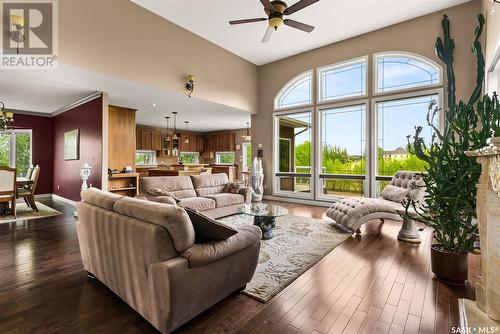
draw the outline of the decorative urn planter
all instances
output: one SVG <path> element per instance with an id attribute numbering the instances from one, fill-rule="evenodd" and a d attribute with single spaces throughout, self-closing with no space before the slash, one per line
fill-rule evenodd
<path id="1" fill-rule="evenodd" d="M 460 285 L 465 283 L 468 278 L 468 253 L 455 253 L 443 250 L 440 244 L 433 244 L 431 247 L 431 269 L 437 278 L 447 283 Z"/>

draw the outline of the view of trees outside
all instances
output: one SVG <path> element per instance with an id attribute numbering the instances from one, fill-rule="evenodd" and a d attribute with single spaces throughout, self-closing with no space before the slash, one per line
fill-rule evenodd
<path id="1" fill-rule="evenodd" d="M 199 155 L 195 153 L 185 152 L 181 152 L 180 155 L 180 160 L 182 163 L 189 164 L 197 164 L 199 159 Z"/>
<path id="2" fill-rule="evenodd" d="M 0 133 L 0 166 L 15 166 L 17 170 L 17 176 L 24 176 L 26 173 L 31 163 L 31 137 L 30 133 L 15 133 L 14 135 L 10 133 Z M 13 136 L 15 136 L 15 162 L 10 161 L 13 141 Z"/>
<path id="3" fill-rule="evenodd" d="M 235 156 L 234 152 L 218 152 L 216 153 L 217 157 L 217 163 L 222 164 L 234 164 L 235 162 Z"/>
<path id="4" fill-rule="evenodd" d="M 246 147 L 246 153 L 245 151 L 246 156 L 243 158 L 246 159 L 246 166 L 247 166 L 249 170 L 251 166 L 253 161 L 252 156 L 252 150 L 251 145 L 249 142 Z"/>

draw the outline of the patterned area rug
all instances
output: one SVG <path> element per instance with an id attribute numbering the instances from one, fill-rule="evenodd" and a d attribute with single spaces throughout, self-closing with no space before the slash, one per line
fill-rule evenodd
<path id="1" fill-rule="evenodd" d="M 259 260 L 256 271 L 251 281 L 247 285 L 244 293 L 262 302 L 268 301 L 349 237 L 352 233 L 347 233 L 336 228 L 328 221 L 290 215 L 276 218 L 276 226 L 273 230 L 274 237 L 269 240 L 261 240 L 261 246 Z M 233 227 L 253 224 L 253 217 L 246 215 L 236 215 L 219 219 L 219 221 Z"/>
<path id="2" fill-rule="evenodd" d="M 12 216 L 3 216 L 5 217 L 0 216 L 0 224 L 5 223 L 17 221 L 36 219 L 48 217 L 53 216 L 62 215 L 62 213 L 43 204 L 39 202 L 36 202 L 37 208 L 40 210 L 37 212 L 28 207 L 25 203 L 17 203 L 16 208 L 17 216 L 17 220 Z"/>

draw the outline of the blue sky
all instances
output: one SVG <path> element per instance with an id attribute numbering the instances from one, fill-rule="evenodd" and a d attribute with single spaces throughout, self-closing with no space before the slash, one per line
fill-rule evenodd
<path id="1" fill-rule="evenodd" d="M 423 135 L 429 141 L 431 137 L 431 131 L 427 124 L 426 119 L 429 102 L 433 99 L 438 100 L 438 95 L 377 103 L 376 107 L 378 116 L 378 144 L 385 150 L 393 150 L 399 147 L 405 147 L 407 142 L 406 135 L 413 135 L 415 126 L 419 125 L 424 126 Z M 362 105 L 326 110 L 322 111 L 323 130 L 324 134 L 322 141 L 345 148 L 351 155 L 358 155 L 362 153 L 365 137 L 365 123 L 366 111 Z M 384 74 L 379 76 L 379 86 L 383 84 L 384 91 L 389 91 L 399 87 L 404 88 L 435 82 L 437 75 L 433 67 L 424 63 L 418 63 L 412 59 L 405 59 L 385 58 L 384 63 L 379 63 L 379 71 Z M 364 64 L 355 64 L 341 69 L 335 69 L 322 76 L 322 81 L 328 88 L 322 92 L 328 96 L 346 96 L 352 92 L 352 96 L 360 95 L 365 89 L 364 85 L 365 79 L 363 73 L 365 69 Z M 310 81 L 305 80 L 288 94 L 284 102 L 290 104 L 310 101 Z M 310 139 L 311 133 L 308 131 L 297 136 L 297 145 Z M 299 118 L 304 121 L 310 121 L 310 114 L 304 113 L 295 115 L 289 115 L 289 117 Z"/>

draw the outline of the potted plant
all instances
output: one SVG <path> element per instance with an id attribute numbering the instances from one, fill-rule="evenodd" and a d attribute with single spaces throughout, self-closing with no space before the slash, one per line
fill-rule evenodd
<path id="1" fill-rule="evenodd" d="M 481 97 L 484 78 L 484 58 L 479 40 L 484 24 L 484 16 L 478 15 L 478 25 L 475 31 L 472 49 L 477 61 L 477 70 L 476 87 L 469 100 L 456 102 L 455 91 L 455 79 L 453 65 L 454 41 L 450 36 L 449 21 L 446 14 L 442 21 L 444 39 L 438 38 L 435 46 L 438 57 L 445 64 L 447 72 L 447 108 L 444 113 L 446 121 L 441 131 L 436 122 L 439 109 L 436 102 L 430 104 L 426 123 L 434 129 L 430 144 L 426 144 L 421 134 L 422 127 L 417 127 L 413 139 L 409 138 L 409 150 L 427 163 L 426 172 L 421 174 L 426 186 L 425 204 L 421 205 L 409 199 L 406 205 L 413 207 L 417 214 L 412 218 L 433 228 L 436 243 L 431 245 L 431 268 L 437 278 L 453 283 L 464 283 L 468 276 L 467 258 L 469 251 L 473 248 L 477 226 L 475 222 L 476 198 L 476 186 L 481 173 L 481 167 L 475 160 L 466 156 L 465 152 L 486 146 L 488 139 L 499 122 L 500 110 L 497 95 Z"/>

